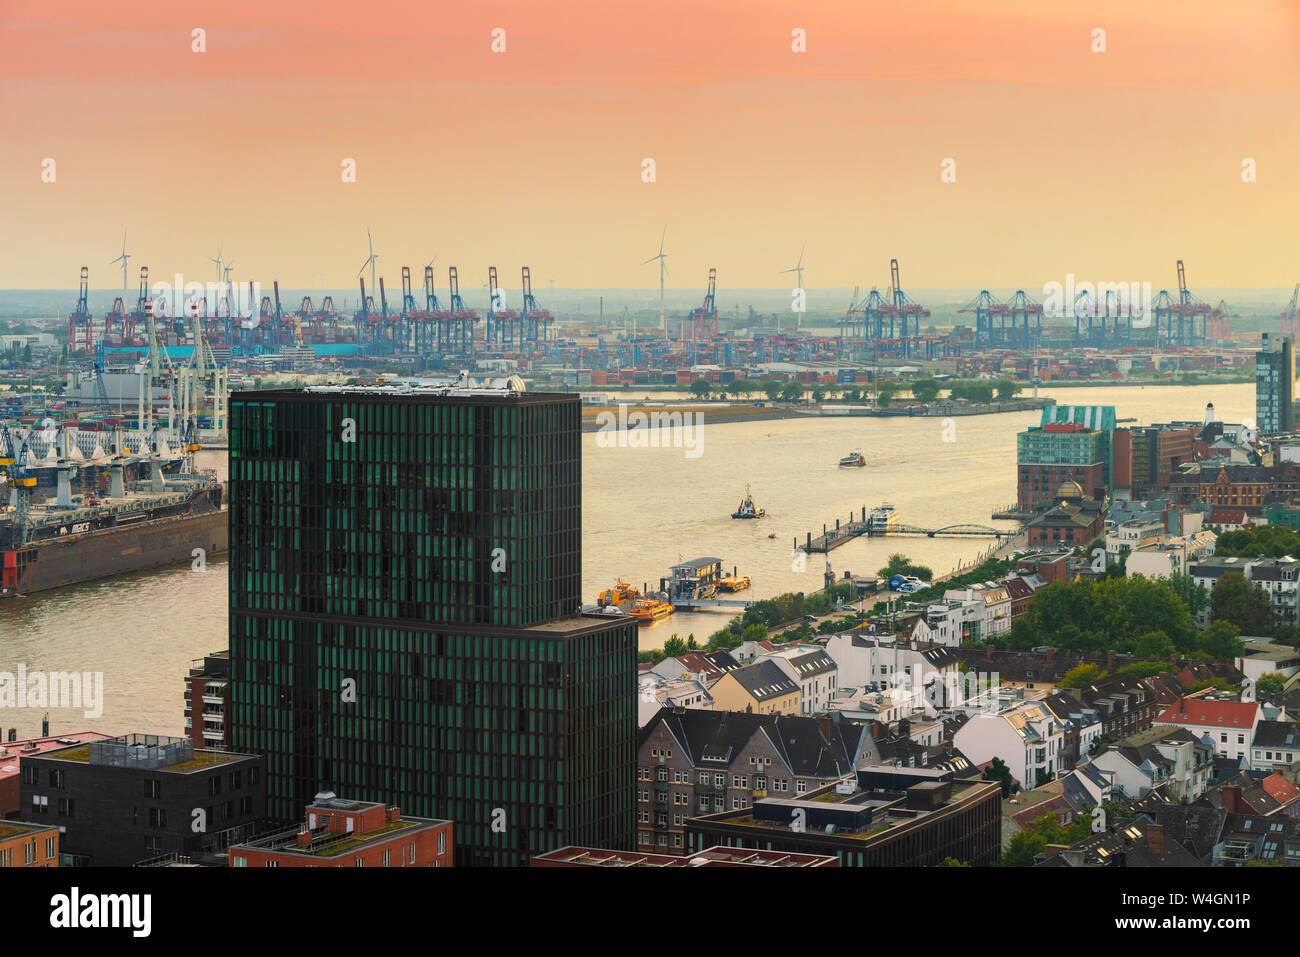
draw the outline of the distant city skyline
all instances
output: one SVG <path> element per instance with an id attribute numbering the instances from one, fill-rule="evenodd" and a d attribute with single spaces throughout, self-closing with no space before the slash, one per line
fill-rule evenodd
<path id="1" fill-rule="evenodd" d="M 1030 276 L 1175 285 L 1173 261 L 1184 259 L 1193 288 L 1291 287 L 1300 274 L 1288 247 L 1300 186 L 1291 169 L 1300 133 L 1288 120 L 1300 85 L 1300 8 L 1284 0 L 1246 0 L 1229 18 L 1211 1 L 992 0 L 976 5 L 920 0 L 894 10 L 841 0 L 797 7 L 726 3 L 702 21 L 695 5 L 669 0 L 651 10 L 566 0 L 543 6 L 510 0 L 481 15 L 445 17 L 436 9 L 401 8 L 401 18 L 328 3 L 311 12 L 268 9 L 244 0 L 186 10 L 147 0 L 126 13 L 78 0 L 58 8 L 20 2 L 0 22 L 7 134 L 0 150 L 6 229 L 0 236 L 0 288 L 69 288 L 84 263 L 96 288 L 120 287 L 124 229 L 132 290 L 140 267 L 207 280 L 216 249 L 237 264 L 231 279 L 279 280 L 282 288 L 352 288 L 371 228 L 385 286 L 398 290 L 403 262 L 416 274 L 434 255 L 442 289 L 452 264 L 470 293 L 495 263 L 506 280 L 528 263 L 538 290 L 657 287 L 658 265 L 646 265 L 667 225 L 668 289 L 703 290 L 709 267 L 717 267 L 720 288 L 782 288 L 782 273 L 805 251 L 805 279 L 810 288 L 888 287 L 888 259 L 900 258 L 903 288 L 1034 288 Z M 791 51 L 793 30 L 806 31 L 806 53 Z M 505 53 L 491 52 L 493 29 L 505 30 Z M 655 183 L 642 182 L 644 159 L 655 160 Z M 204 53 L 191 52 L 193 30 L 204 29 Z M 946 159 L 954 160 L 955 183 L 940 180 Z M 42 182 L 44 160 L 53 159 L 55 182 Z M 345 161 L 355 161 L 356 182 L 342 181 Z M 1106 52 L 1094 52 L 1096 30 L 1105 29 Z M 1245 161 L 1254 162 L 1256 182 L 1242 181 Z"/>

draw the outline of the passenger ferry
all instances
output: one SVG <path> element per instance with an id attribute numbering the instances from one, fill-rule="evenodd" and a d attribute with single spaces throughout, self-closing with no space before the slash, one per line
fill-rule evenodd
<path id="1" fill-rule="evenodd" d="M 868 521 L 868 535 L 874 535 L 885 534 L 899 525 L 899 519 L 894 506 L 886 504 L 873 508 L 869 514 Z"/>
<path id="2" fill-rule="evenodd" d="M 675 611 L 674 606 L 664 601 L 657 599 L 644 599 L 634 602 L 630 614 L 640 623 L 649 623 L 665 619 Z"/>
<path id="3" fill-rule="evenodd" d="M 749 484 L 747 483 L 744 497 L 738 507 L 736 511 L 732 513 L 732 519 L 756 519 L 764 517 L 766 513 L 764 509 L 756 507 L 753 501 Z"/>
<path id="4" fill-rule="evenodd" d="M 602 606 L 611 605 L 619 605 L 642 597 L 640 591 L 630 584 L 618 579 L 613 587 L 602 592 L 598 595 L 597 604 Z"/>
<path id="5" fill-rule="evenodd" d="M 864 467 L 867 465 L 865 458 L 861 452 L 853 452 L 848 455 L 840 459 L 838 464 L 840 468 L 859 468 Z"/>

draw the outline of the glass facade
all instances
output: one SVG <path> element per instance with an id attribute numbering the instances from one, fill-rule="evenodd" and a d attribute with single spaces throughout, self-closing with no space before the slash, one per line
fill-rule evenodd
<path id="1" fill-rule="evenodd" d="M 254 610 L 366 616 L 426 622 L 526 626 L 575 613 L 580 608 L 581 490 L 580 410 L 577 399 L 478 397 L 472 402 L 447 398 L 280 392 L 251 394 L 231 401 L 230 516 L 240 551 L 239 576 L 232 578 L 232 606 Z"/>
<path id="2" fill-rule="evenodd" d="M 289 824 L 323 787 L 355 799 L 399 804 L 406 814 L 454 820 L 458 864 L 525 865 L 531 856 L 569 843 L 631 849 L 635 835 L 636 624 L 580 617 L 580 412 L 577 397 L 516 394 L 438 396 L 278 391 L 236 394 L 231 401 L 230 563 L 232 747 L 267 756 L 268 816 Z"/>
<path id="3" fill-rule="evenodd" d="M 1270 339 L 1269 333 L 1263 333 L 1262 338 L 1262 349 L 1256 353 L 1256 429 L 1261 434 L 1278 434 L 1291 431 L 1294 427 L 1293 410 L 1295 373 L 1294 340 L 1290 335 Z"/>

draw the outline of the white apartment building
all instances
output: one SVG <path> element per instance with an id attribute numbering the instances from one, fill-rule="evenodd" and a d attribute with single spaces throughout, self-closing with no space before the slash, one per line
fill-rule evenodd
<path id="1" fill-rule="evenodd" d="M 1023 789 L 1031 789 L 1055 776 L 1060 770 L 1065 728 L 1042 701 L 1025 701 L 996 712 L 977 711 L 954 735 L 954 746 L 976 765 L 982 765 L 996 757 L 1002 760 Z"/>
<path id="2" fill-rule="evenodd" d="M 1113 565 L 1118 563 L 1133 550 L 1164 543 L 1167 535 L 1163 517 L 1158 514 L 1152 517 L 1135 518 L 1117 525 L 1105 535 L 1106 565 Z"/>
<path id="3" fill-rule="evenodd" d="M 772 651 L 759 656 L 757 660 L 772 660 L 792 680 L 799 685 L 801 693 L 801 713 L 808 715 L 823 713 L 828 710 L 831 697 L 838 688 L 838 667 L 833 658 L 825 651 L 818 647 L 803 645 L 779 646 Z"/>
<path id="4" fill-rule="evenodd" d="M 955 687 L 958 673 L 958 661 L 953 653 L 942 647 L 923 648 L 914 642 L 900 641 L 891 636 L 867 636 L 852 634 L 832 635 L 825 647 L 826 654 L 832 658 L 837 666 L 839 687 L 848 689 L 863 688 L 878 690 L 892 687 L 917 689 L 937 707 L 951 705 L 949 689 Z M 933 687 L 938 686 L 932 693 L 925 690 Z M 945 690 L 939 694 L 937 688 Z"/>
<path id="5" fill-rule="evenodd" d="M 1256 702 L 1217 701 L 1194 698 L 1181 698 L 1155 718 L 1152 726 L 1160 726 L 1184 728 L 1198 738 L 1212 745 L 1220 757 L 1246 760 L 1249 768 L 1255 730 L 1260 720 L 1260 709 Z"/>
<path id="6" fill-rule="evenodd" d="M 1205 530 L 1186 537 L 1171 537 L 1164 543 L 1141 546 L 1127 553 L 1126 574 L 1140 574 L 1149 578 L 1168 577 L 1174 574 L 1188 574 L 1189 565 L 1198 562 L 1213 555 L 1217 538 L 1214 532 Z"/>

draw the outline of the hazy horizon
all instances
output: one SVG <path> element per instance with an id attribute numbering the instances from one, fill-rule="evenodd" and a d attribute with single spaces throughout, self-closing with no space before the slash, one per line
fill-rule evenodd
<path id="1" fill-rule="evenodd" d="M 1063 282 L 1064 274 L 1175 289 L 1174 260 L 1184 259 L 1191 289 L 1291 287 L 1300 272 L 1291 244 L 1300 179 L 1291 175 L 1300 129 L 1290 121 L 1300 86 L 1300 5 L 1286 0 L 1242 0 L 1229 15 L 1215 0 L 991 0 L 966 6 L 943 0 L 881 6 L 834 0 L 795 5 L 724 0 L 704 13 L 688 0 L 666 0 L 652 8 L 587 0 L 505 0 L 467 16 L 375 0 L 363 13 L 328 3 L 303 12 L 237 0 L 186 6 L 142 0 L 130 12 L 84 0 L 54 6 L 17 0 L 0 23 L 6 135 L 0 146 L 4 231 L 0 235 L 0 287 L 66 289 L 84 263 L 101 290 L 125 239 L 133 278 L 140 263 L 209 278 L 218 252 L 242 274 L 281 279 L 282 289 L 349 288 L 368 255 L 367 228 L 391 285 L 404 261 L 418 273 L 426 263 L 530 264 L 537 290 L 656 287 L 662 232 L 672 288 L 702 291 L 710 266 L 726 288 L 774 288 L 804 249 L 809 288 L 888 287 L 890 257 L 900 259 L 904 290 L 1026 288 L 1027 276 Z M 463 288 L 477 288 L 479 268 L 464 267 Z M 193 30 L 206 30 L 203 53 L 193 51 Z M 500 28 L 506 47 L 493 53 L 491 31 Z"/>

